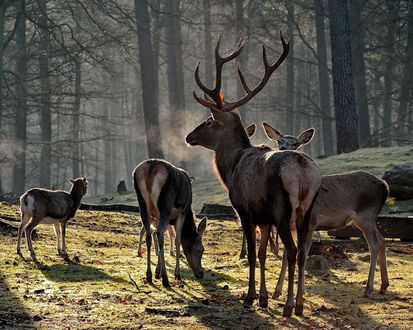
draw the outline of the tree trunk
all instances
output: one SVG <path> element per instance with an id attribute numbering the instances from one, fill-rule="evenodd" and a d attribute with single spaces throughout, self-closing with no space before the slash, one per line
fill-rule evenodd
<path id="1" fill-rule="evenodd" d="M 350 152 L 359 148 L 359 144 L 358 117 L 355 104 L 354 92 L 352 80 L 352 66 L 350 42 L 350 37 L 347 6 L 347 1 L 329 0 L 330 28 L 332 64 L 334 99 L 336 120 L 337 142 L 337 153 Z"/>
<path id="2" fill-rule="evenodd" d="M 109 137 L 110 133 L 110 112 L 109 107 L 108 100 L 104 99 L 103 102 L 103 118 L 104 136 L 105 134 L 104 141 L 104 193 L 106 194 L 113 193 L 111 175 L 112 177 L 112 164 L 111 160 L 112 154 L 112 145 Z"/>
<path id="3" fill-rule="evenodd" d="M 156 76 L 157 68 L 154 67 L 154 55 L 152 47 L 152 42 L 150 32 L 150 22 L 148 8 L 148 3 L 145 1 L 135 0 L 135 11 L 137 30 L 141 80 L 142 90 L 143 106 L 145 126 L 148 154 L 149 158 L 163 158 L 161 135 L 159 119 L 159 108 L 156 101 L 156 96 L 158 92 L 158 86 L 155 82 L 157 81 Z"/>
<path id="4" fill-rule="evenodd" d="M 74 65 L 75 84 L 74 89 L 74 98 L 72 118 L 72 174 L 74 178 L 80 177 L 80 154 L 79 150 L 80 132 L 80 113 L 81 91 L 81 64 L 79 59 L 76 59 Z"/>
<path id="5" fill-rule="evenodd" d="M 15 94 L 16 98 L 15 121 L 15 130 L 14 155 L 15 161 L 13 167 L 13 192 L 23 192 L 25 188 L 25 172 L 26 154 L 27 142 L 26 133 L 27 105 L 27 87 L 26 83 L 27 79 L 27 63 L 26 24 L 26 9 L 25 0 L 21 0 L 15 5 L 18 13 L 16 33 L 15 37 L 16 41 L 16 81 Z"/>
<path id="6" fill-rule="evenodd" d="M 294 5 L 291 1 L 287 1 L 287 10 L 288 12 L 287 25 L 289 41 L 289 54 L 287 58 L 287 66 L 286 89 L 286 130 L 287 134 L 293 134 L 294 130 L 294 95 L 295 97 L 294 88 L 294 26 Z"/>
<path id="7" fill-rule="evenodd" d="M 383 146 L 391 146 L 392 134 L 392 83 L 394 72 L 394 53 L 395 33 L 398 16 L 399 4 L 399 0 L 386 0 L 386 4 L 388 11 L 387 31 L 385 39 L 386 49 L 385 69 L 384 76 L 384 102 L 383 125 Z"/>
<path id="8" fill-rule="evenodd" d="M 360 143 L 364 148 L 370 144 L 370 120 L 368 107 L 367 92 L 365 67 L 364 58 L 366 29 L 365 26 L 365 19 L 361 16 L 365 2 L 362 0 L 350 0 L 349 3 L 351 40 L 352 56 L 353 82 L 354 82 L 356 106 L 358 111 L 359 121 L 359 125 Z"/>
<path id="9" fill-rule="evenodd" d="M 205 79 L 206 85 L 212 88 L 213 80 L 213 71 L 212 54 L 211 21 L 211 6 L 209 0 L 203 0 L 204 30 L 204 43 L 205 65 Z"/>
<path id="10" fill-rule="evenodd" d="M 1 134 L 2 127 L 3 105 L 3 58 L 4 48 L 3 46 L 4 38 L 5 13 L 8 5 L 6 1 L 0 4 L 0 132 Z M 3 194 L 2 181 L 2 174 L 0 170 L 0 194 Z"/>
<path id="11" fill-rule="evenodd" d="M 177 18 L 179 17 L 179 1 L 171 0 L 167 0 L 165 3 L 165 28 L 166 42 L 167 64 L 167 72 L 170 112 L 171 124 L 173 121 L 174 125 L 173 130 L 170 130 L 168 139 L 169 139 L 171 147 L 176 151 L 176 146 L 180 145 L 184 140 L 185 128 L 185 101 L 184 90 L 183 73 L 182 52 L 180 32 L 179 22 Z M 185 167 L 181 154 L 176 154 L 174 161 L 179 162 L 181 167 Z"/>
<path id="12" fill-rule="evenodd" d="M 330 90 L 328 69 L 327 60 L 327 55 L 325 35 L 324 10 L 323 5 L 323 0 L 314 0 L 315 10 L 316 35 L 317 39 L 317 56 L 318 66 L 319 86 L 320 108 L 322 116 L 322 127 L 323 143 L 324 155 L 329 156 L 334 154 L 332 124 L 332 116 L 330 102 Z"/>
<path id="13" fill-rule="evenodd" d="M 46 0 L 38 0 L 39 9 L 40 45 L 39 69 L 40 73 L 41 104 L 40 113 L 41 121 L 40 119 L 41 139 L 42 145 L 41 145 L 40 168 L 40 186 L 43 187 L 50 188 L 51 168 L 51 120 L 50 97 L 49 66 L 49 36 L 47 12 L 47 4 Z"/>
<path id="14" fill-rule="evenodd" d="M 411 91 L 412 87 L 413 55 L 413 0 L 410 0 L 409 3 L 408 18 L 408 22 L 407 27 L 408 33 L 403 66 L 403 76 L 401 84 L 400 99 L 399 107 L 397 115 L 397 119 L 398 127 L 397 131 L 399 145 L 403 145 L 406 140 L 408 140 L 407 132 L 406 127 L 407 129 L 406 121 L 408 124 L 408 105 L 410 100 L 413 95 Z"/>

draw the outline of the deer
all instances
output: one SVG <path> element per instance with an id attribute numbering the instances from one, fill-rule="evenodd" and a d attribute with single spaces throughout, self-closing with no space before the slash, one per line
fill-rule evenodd
<path id="1" fill-rule="evenodd" d="M 243 48 L 244 42 L 240 41 L 234 51 L 227 56 L 222 57 L 219 51 L 220 37 L 215 48 L 215 87 L 211 89 L 204 85 L 199 76 L 200 61 L 195 68 L 195 81 L 204 94 L 204 98 L 198 96 L 194 91 L 193 96 L 198 103 L 210 110 L 211 115 L 186 136 L 186 142 L 191 146 L 201 146 L 214 152 L 213 162 L 218 177 L 228 192 L 230 200 L 240 219 L 247 240 L 248 250 L 249 278 L 248 290 L 243 301 L 244 306 L 251 306 L 256 298 L 255 277 L 256 249 L 256 226 L 260 229 L 261 237 L 258 254 L 260 265 L 260 279 L 259 306 L 268 307 L 268 293 L 265 282 L 265 272 L 266 250 L 271 225 L 275 225 L 287 251 L 288 269 L 288 291 L 287 300 L 283 310 L 283 315 L 291 317 L 294 306 L 294 274 L 296 261 L 298 260 L 299 277 L 295 308 L 295 314 L 299 315 L 303 313 L 304 271 L 305 262 L 304 242 L 307 238 L 308 224 L 314 199 L 319 189 L 321 177 L 318 167 L 308 155 L 294 151 L 276 151 L 266 146 L 252 146 L 238 114 L 232 111 L 245 104 L 261 91 L 274 71 L 278 68 L 288 55 L 289 45 L 280 33 L 283 51 L 276 61 L 270 65 L 267 59 L 265 45 L 263 49 L 264 76 L 254 88 L 249 88 L 239 67 L 237 71 L 242 85 L 246 93 L 238 100 L 231 102 L 225 100 L 221 88 L 222 80 L 221 76 L 223 65 L 238 56 Z M 298 236 L 298 251 L 291 234 L 291 226 L 297 227 Z"/>
<path id="2" fill-rule="evenodd" d="M 156 279 L 162 278 L 162 285 L 170 288 L 170 283 L 167 275 L 164 256 L 164 233 L 170 225 L 174 226 L 176 235 L 175 239 L 176 253 L 176 265 L 174 275 L 176 280 L 181 280 L 180 265 L 180 248 L 181 244 L 185 256 L 189 265 L 197 279 L 202 279 L 204 275 L 201 261 L 204 250 L 202 239 L 207 225 L 206 218 L 202 219 L 197 228 L 195 218 L 191 207 L 192 203 L 192 191 L 190 178 L 186 171 L 173 165 L 165 160 L 157 159 L 149 159 L 140 163 L 133 171 L 133 181 L 140 209 L 142 222 L 146 233 L 150 233 L 152 227 L 154 228 L 158 246 L 158 260 L 155 275 Z M 151 234 L 146 234 L 147 260 L 146 281 L 152 284 L 151 255 Z"/>
<path id="3" fill-rule="evenodd" d="M 175 232 L 173 226 L 168 226 L 168 232 L 170 240 L 170 255 L 173 256 L 175 255 L 174 246 L 175 236 L 176 238 Z M 143 237 L 145 234 L 145 227 L 142 227 L 140 233 L 138 245 L 137 254 L 138 257 L 142 257 L 142 245 Z M 153 238 L 154 241 L 155 253 L 157 257 L 159 252 L 158 249 L 158 245 L 156 236 L 152 230 L 151 234 Z"/>
<path id="4" fill-rule="evenodd" d="M 384 295 L 389 285 L 387 269 L 385 242 L 376 225 L 377 218 L 389 194 L 388 184 L 382 179 L 365 171 L 354 171 L 346 173 L 322 176 L 320 190 L 315 202 L 312 219 L 310 223 L 309 232 L 310 238 L 315 230 L 328 230 L 339 229 L 352 223 L 361 231 L 369 247 L 370 257 L 370 268 L 364 294 L 367 298 L 373 291 L 375 270 L 378 259 L 380 265 L 381 279 L 381 287 L 379 292 Z M 311 128 L 304 131 L 297 136 L 284 135 L 264 121 L 263 127 L 268 139 L 277 142 L 280 149 L 287 150 L 297 150 L 304 144 L 310 142 L 313 137 L 315 130 Z M 287 265 L 286 257 L 284 253 L 281 272 L 273 296 L 275 300 L 281 295 Z M 311 246 L 311 240 L 306 243 L 305 249 L 307 256 Z"/>
<path id="5" fill-rule="evenodd" d="M 58 190 L 51 190 L 40 188 L 33 188 L 24 193 L 20 198 L 21 220 L 18 230 L 17 254 L 22 256 L 21 249 L 21 239 L 24 231 L 26 237 L 27 245 L 33 260 L 37 260 L 32 243 L 32 232 L 35 227 L 40 224 L 44 224 L 53 225 L 57 240 L 57 253 L 65 259 L 69 259 L 66 248 L 66 230 L 67 222 L 75 216 L 76 212 L 80 205 L 82 197 L 87 194 L 88 181 L 85 177 L 67 180 L 72 184 L 70 192 Z"/>

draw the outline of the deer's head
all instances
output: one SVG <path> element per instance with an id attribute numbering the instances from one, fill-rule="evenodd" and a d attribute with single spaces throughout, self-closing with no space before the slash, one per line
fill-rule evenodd
<path id="1" fill-rule="evenodd" d="M 193 95 L 197 102 L 210 109 L 212 115 L 187 135 L 186 142 L 192 146 L 199 145 L 216 151 L 221 143 L 226 143 L 241 144 L 249 147 L 250 142 L 238 115 L 232 111 L 240 106 L 244 105 L 260 92 L 268 81 L 271 75 L 285 59 L 288 54 L 289 46 L 280 33 L 283 48 L 283 52 L 274 64 L 269 65 L 267 60 L 265 47 L 263 47 L 263 61 L 265 70 L 264 75 L 260 82 L 252 89 L 249 88 L 239 67 L 237 70 L 242 85 L 246 93 L 243 97 L 233 102 L 229 102 L 225 100 L 221 87 L 222 82 L 221 77 L 222 69 L 223 65 L 236 57 L 241 53 L 244 43 L 240 41 L 237 47 L 230 55 L 222 58 L 219 52 L 220 38 L 215 49 L 216 71 L 216 78 L 215 87 L 211 89 L 205 86 L 201 81 L 199 75 L 200 62 L 195 69 L 195 79 L 197 84 L 204 93 L 205 98 L 200 98 L 194 91 Z"/>
<path id="2" fill-rule="evenodd" d="M 88 182 L 85 176 L 81 178 L 71 179 L 69 178 L 68 180 L 72 185 L 71 193 L 78 195 L 80 198 L 86 195 L 87 194 Z"/>
<path id="3" fill-rule="evenodd" d="M 182 240 L 182 245 L 184 253 L 189 265 L 193 272 L 195 277 L 199 279 L 203 278 L 204 274 L 203 269 L 201 263 L 202 256 L 204 251 L 204 248 L 202 242 L 202 238 L 206 228 L 207 223 L 207 219 L 203 218 L 199 224 L 197 230 L 197 236 L 194 238 Z"/>
<path id="4" fill-rule="evenodd" d="M 268 123 L 264 122 L 263 127 L 266 134 L 269 139 L 277 142 L 279 150 L 295 150 L 299 149 L 303 145 L 309 143 L 312 139 L 314 135 L 315 129 L 311 128 L 305 130 L 296 137 L 291 135 L 284 135 L 277 130 L 270 126 Z"/>

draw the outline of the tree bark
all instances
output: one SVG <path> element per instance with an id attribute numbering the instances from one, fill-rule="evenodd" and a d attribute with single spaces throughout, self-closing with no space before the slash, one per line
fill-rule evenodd
<path id="1" fill-rule="evenodd" d="M 385 68 L 384 77 L 384 102 L 383 109 L 384 107 L 383 120 L 383 146 L 391 146 L 392 142 L 392 129 L 393 131 L 392 122 L 392 83 L 394 72 L 394 53 L 395 33 L 398 16 L 399 6 L 399 0 L 386 0 L 386 4 L 388 11 L 387 33 L 385 38 L 386 50 Z"/>
<path id="2" fill-rule="evenodd" d="M 177 18 L 179 17 L 179 5 L 180 1 L 172 0 L 165 0 L 165 30 L 166 42 L 167 64 L 167 71 L 170 113 L 171 122 L 174 122 L 174 129 L 170 131 L 169 136 L 170 144 L 176 151 L 176 146 L 180 144 L 184 140 L 185 128 L 185 100 L 183 74 L 182 51 L 179 22 Z M 181 154 L 178 154 L 175 160 L 181 167 L 185 167 Z"/>
<path id="3" fill-rule="evenodd" d="M 159 119 L 159 108 L 157 105 L 155 95 L 157 95 L 158 87 L 156 83 L 156 69 L 154 66 L 152 43 L 150 31 L 150 21 L 148 9 L 148 5 L 146 1 L 135 0 L 135 11 L 137 30 L 141 81 L 145 127 L 147 142 L 148 156 L 151 158 L 163 158 L 161 134 Z"/>
<path id="4" fill-rule="evenodd" d="M 350 37 L 348 17 L 347 2 L 343 1 L 329 0 L 330 28 L 332 64 L 334 99 L 336 120 L 337 142 L 337 153 L 350 152 L 359 148 L 359 142 L 358 117 L 355 104 L 354 92 L 352 78 L 352 64 L 350 42 Z"/>
<path id="5" fill-rule="evenodd" d="M 79 150 L 80 146 L 80 115 L 81 93 L 81 66 L 80 59 L 76 59 L 74 65 L 75 84 L 74 89 L 74 98 L 72 118 L 72 174 L 74 178 L 80 177 L 80 154 Z"/>
<path id="6" fill-rule="evenodd" d="M 205 77 L 206 85 L 212 88 L 213 80 L 213 75 L 212 52 L 212 48 L 211 25 L 211 9 L 210 0 L 203 0 L 203 6 L 204 28 L 204 43 L 205 65 Z"/>
<path id="7" fill-rule="evenodd" d="M 405 53 L 403 63 L 403 76 L 401 84 L 400 99 L 399 107 L 397 115 L 397 129 L 398 141 L 399 145 L 403 145 L 408 136 L 407 135 L 407 127 L 406 122 L 408 122 L 408 108 L 409 102 L 413 95 L 411 91 L 413 86 L 412 85 L 413 81 L 412 77 L 413 65 L 413 0 L 409 1 L 407 32 L 407 43 L 405 49 Z"/>
<path id="8" fill-rule="evenodd" d="M 295 81 L 294 72 L 294 5 L 291 1 L 287 1 L 287 13 L 288 11 L 287 25 L 289 41 L 289 54 L 287 58 L 287 66 L 286 89 L 286 130 L 287 134 L 293 134 L 294 130 L 294 99 L 295 95 L 294 90 L 294 79 Z"/>
<path id="9" fill-rule="evenodd" d="M 39 61 L 41 97 L 40 114 L 41 119 L 40 121 L 41 137 L 42 147 L 41 145 L 40 168 L 40 186 L 43 187 L 50 188 L 51 168 L 51 119 L 50 96 L 49 65 L 49 36 L 47 12 L 47 4 L 46 0 L 38 0 L 39 10 L 40 45 L 40 54 Z"/>
<path id="10" fill-rule="evenodd" d="M 26 23 L 26 7 L 25 0 L 21 0 L 17 2 L 16 7 L 18 14 L 15 39 L 16 39 L 16 82 L 15 93 L 16 98 L 15 119 L 15 128 L 14 155 L 15 161 L 13 167 L 13 192 L 23 192 L 25 188 L 25 174 L 27 139 L 26 135 L 27 103 L 27 62 Z"/>
<path id="11" fill-rule="evenodd" d="M 329 156 L 334 154 L 332 124 L 332 116 L 330 102 L 330 89 L 327 59 L 327 53 L 325 35 L 324 10 L 323 5 L 323 0 L 314 0 L 315 10 L 315 19 L 316 27 L 317 49 L 318 72 L 319 80 L 319 86 L 320 108 L 322 116 L 322 125 L 323 143 L 324 155 Z"/>
<path id="12" fill-rule="evenodd" d="M 8 6 L 7 1 L 5 1 L 0 4 L 0 132 L 1 134 L 2 127 L 3 105 L 3 57 L 4 49 L 3 45 L 4 41 L 4 33 L 5 17 L 5 13 Z M 2 179 L 2 174 L 0 170 L 0 194 L 3 194 Z"/>
<path id="13" fill-rule="evenodd" d="M 356 107 L 358 111 L 359 121 L 359 125 L 360 143 L 364 148 L 370 144 L 370 119 L 368 107 L 367 92 L 366 78 L 364 58 L 366 29 L 365 24 L 365 20 L 362 16 L 362 12 L 365 4 L 364 0 L 349 0 L 350 24 L 351 43 L 352 57 L 353 81 L 354 84 L 355 92 Z"/>

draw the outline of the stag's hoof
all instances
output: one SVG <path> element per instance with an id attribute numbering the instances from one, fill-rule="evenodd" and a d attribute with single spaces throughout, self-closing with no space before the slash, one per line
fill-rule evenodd
<path id="1" fill-rule="evenodd" d="M 285 305 L 284 309 L 283 310 L 283 314 L 281 315 L 288 317 L 290 317 L 292 314 L 293 306 L 289 305 Z"/>
<path id="2" fill-rule="evenodd" d="M 295 308 L 295 315 L 298 316 L 302 316 L 303 314 L 303 306 L 302 304 L 298 305 L 298 303 Z"/>
<path id="3" fill-rule="evenodd" d="M 385 294 L 389 285 L 389 283 L 384 283 L 386 284 L 382 284 L 379 292 L 381 294 Z"/>
<path id="4" fill-rule="evenodd" d="M 246 306 L 252 306 L 254 301 L 256 297 L 256 295 L 248 295 L 244 298 L 243 305 Z"/>
<path id="5" fill-rule="evenodd" d="M 281 293 L 281 291 L 277 291 L 277 289 L 273 294 L 271 298 L 275 300 L 276 300 L 280 297 Z"/>
<path id="6" fill-rule="evenodd" d="M 174 273 L 175 279 L 176 280 L 181 281 L 182 280 L 181 275 L 182 274 L 177 273 L 175 275 Z"/>
<path id="7" fill-rule="evenodd" d="M 366 288 L 364 293 L 364 297 L 366 298 L 370 296 L 373 291 L 373 289 L 371 288 Z"/>
<path id="8" fill-rule="evenodd" d="M 146 278 L 147 283 L 152 283 L 152 274 L 148 274 L 147 273 Z"/>
<path id="9" fill-rule="evenodd" d="M 259 298 L 259 306 L 263 308 L 267 308 L 268 306 L 268 295 L 260 295 Z"/>
<path id="10" fill-rule="evenodd" d="M 137 253 L 137 257 L 138 257 L 142 258 L 143 256 L 141 251 L 138 251 Z"/>
<path id="11" fill-rule="evenodd" d="M 167 277 L 166 276 L 162 276 L 162 285 L 166 288 L 170 288 L 171 286 Z"/>

